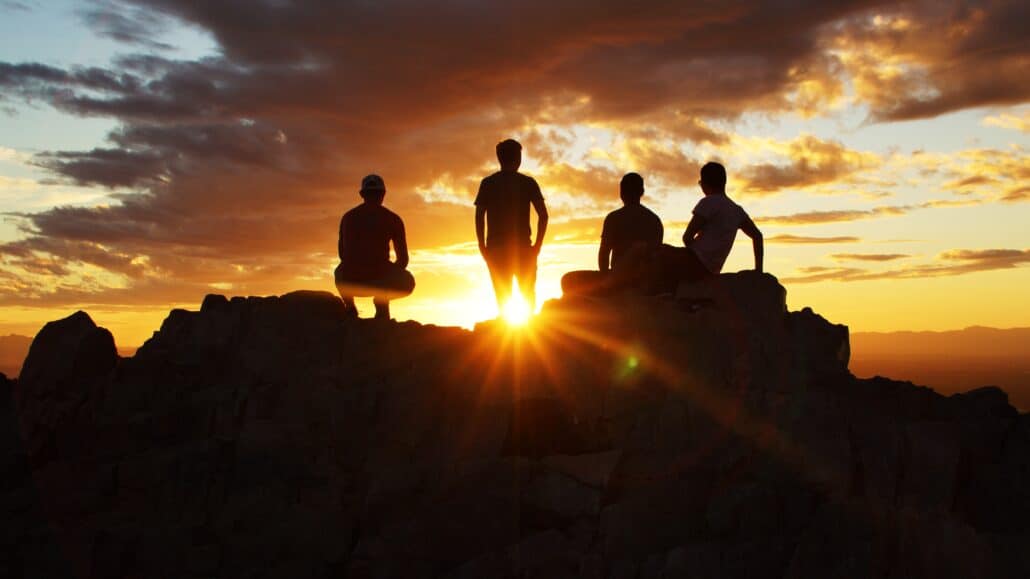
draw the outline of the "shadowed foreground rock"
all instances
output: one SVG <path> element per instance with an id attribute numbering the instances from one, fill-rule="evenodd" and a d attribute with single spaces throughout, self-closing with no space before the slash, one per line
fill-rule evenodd
<path id="1" fill-rule="evenodd" d="M 715 284 L 681 288 L 678 298 L 549 302 L 531 330 L 513 334 L 491 322 L 474 330 L 346 319 L 340 301 L 328 293 L 298 292 L 275 298 L 206 297 L 199 312 L 175 310 L 133 358 L 118 359 L 111 336 L 81 312 L 45 327 L 36 338 L 19 381 L 0 380 L 0 577 L 514 577 L 664 578 L 679 577 L 1030 577 L 1030 418 L 1014 411 L 1001 391 L 990 387 L 946 399 L 928 389 L 884 379 L 858 380 L 847 373 L 848 332 L 809 311 L 786 312 L 784 290 L 768 274 L 723 274 Z"/>

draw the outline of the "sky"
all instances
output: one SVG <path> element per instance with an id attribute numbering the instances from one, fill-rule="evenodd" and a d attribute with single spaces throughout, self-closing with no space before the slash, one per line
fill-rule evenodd
<path id="1" fill-rule="evenodd" d="M 143 343 L 173 307 L 197 309 L 205 294 L 278 295 L 297 289 L 331 290 L 340 214 L 357 204 L 360 177 L 375 171 L 386 179 L 386 204 L 405 220 L 417 289 L 392 307 L 395 318 L 466 327 L 497 314 L 487 272 L 475 245 L 472 202 L 480 180 L 497 169 L 493 146 L 509 136 L 523 143 L 523 171 L 539 181 L 552 218 L 540 263 L 538 295 L 559 297 L 562 272 L 594 268 L 602 218 L 620 205 L 617 182 L 626 171 L 645 178 L 645 203 L 663 217 L 667 243 L 678 244 L 698 198 L 698 168 L 709 159 L 724 163 L 729 173 L 728 194 L 751 214 L 766 238 L 766 268 L 787 287 L 789 308 L 808 307 L 857 331 L 944 330 L 973 326 L 1030 327 L 1030 156 L 1030 39 L 1025 32 L 1030 5 L 1020 0 L 895 2 L 812 0 L 631 3 L 595 0 L 505 2 L 396 0 L 342 2 L 134 0 L 0 0 L 0 333 L 34 334 L 44 323 L 84 308 L 126 348 Z M 740 234 L 724 271 L 753 268 L 749 240 Z"/>

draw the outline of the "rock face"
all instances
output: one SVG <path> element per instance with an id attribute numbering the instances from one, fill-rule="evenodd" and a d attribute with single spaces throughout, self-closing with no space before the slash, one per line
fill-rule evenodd
<path id="1" fill-rule="evenodd" d="M 787 312 L 784 289 L 771 276 L 742 272 L 680 291 L 676 298 L 549 302 L 530 330 L 515 333 L 490 322 L 474 330 L 347 319 L 337 298 L 327 293 L 299 292 L 271 298 L 206 297 L 199 312 L 175 310 L 133 358 L 118 359 L 110 335 L 81 313 L 49 325 L 37 336 L 19 382 L 0 379 L 0 577 L 771 577 L 1030 577 L 1030 418 L 1013 410 L 1000 390 L 988 388 L 946 398 L 927 389 L 883 379 L 857 380 L 847 372 L 848 332 L 809 311 Z"/>

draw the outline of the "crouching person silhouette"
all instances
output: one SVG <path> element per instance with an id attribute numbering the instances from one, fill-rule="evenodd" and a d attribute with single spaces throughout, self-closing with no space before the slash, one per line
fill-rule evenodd
<path id="1" fill-rule="evenodd" d="M 666 245 L 661 248 L 662 290 L 675 291 L 679 281 L 697 281 L 713 277 L 720 273 L 733 245 L 737 231 L 741 230 L 752 239 L 754 255 L 755 271 L 762 272 L 764 247 L 762 234 L 742 207 L 731 200 L 725 192 L 727 178 L 725 169 L 720 163 L 710 162 L 701 167 L 699 184 L 704 196 L 695 206 L 692 217 L 683 236 L 684 247 L 674 247 Z"/>
<path id="2" fill-rule="evenodd" d="M 409 259 L 403 222 L 400 217 L 382 205 L 386 191 L 384 181 L 380 176 L 373 174 L 362 178 L 360 194 L 364 202 L 344 214 L 340 223 L 338 249 L 340 262 L 335 271 L 335 283 L 350 316 L 357 317 L 358 313 L 354 301 L 354 296 L 372 296 L 375 307 L 375 319 L 390 319 L 389 300 L 408 296 L 415 288 L 415 279 L 406 269 Z M 390 262 L 390 245 L 392 241 L 396 261 Z"/>
<path id="3" fill-rule="evenodd" d="M 647 288 L 649 270 L 656 251 L 662 244 L 664 229 L 659 216 L 640 203 L 644 192 L 644 180 L 638 173 L 626 173 L 620 183 L 620 197 L 624 206 L 608 214 L 604 221 L 598 255 L 598 271 L 585 270 L 569 272 L 562 277 L 561 283 L 563 294 L 572 296 L 579 295 L 597 296 L 624 290 L 638 289 L 645 292 Z"/>

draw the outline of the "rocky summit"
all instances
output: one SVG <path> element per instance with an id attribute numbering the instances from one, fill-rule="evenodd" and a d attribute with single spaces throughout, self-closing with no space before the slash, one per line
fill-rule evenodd
<path id="1" fill-rule="evenodd" d="M 473 330 L 348 318 L 335 295 L 299 291 L 275 298 L 207 296 L 198 311 L 175 310 L 133 358 L 118 358 L 112 336 L 82 312 L 47 325 L 36 335 L 18 381 L 0 380 L 0 576 L 13 578 L 108 577 L 370 577 L 803 578 L 1030 577 L 1030 417 L 1013 409 L 1002 391 L 989 387 L 950 397 L 890 379 L 858 380 L 848 372 L 848 331 L 810 311 L 788 312 L 783 289 L 771 275 L 743 272 L 684 287 L 674 296 L 551 300 L 529 328 L 515 330 L 491 321 Z"/>

